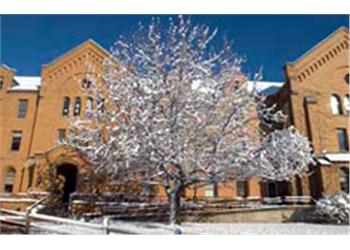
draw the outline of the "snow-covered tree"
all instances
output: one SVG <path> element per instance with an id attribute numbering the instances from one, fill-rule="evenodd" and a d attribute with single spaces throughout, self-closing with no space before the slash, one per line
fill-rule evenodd
<path id="1" fill-rule="evenodd" d="M 111 51 L 111 57 L 106 63 L 106 71 L 102 83 L 93 82 L 91 93 L 97 103 L 96 109 L 88 111 L 83 119 L 73 121 L 68 143 L 80 152 L 90 161 L 97 172 L 101 171 L 116 175 L 125 180 L 138 180 L 142 182 L 158 182 L 164 186 L 170 203 L 170 222 L 175 223 L 179 211 L 181 194 L 184 189 L 195 184 L 205 184 L 255 176 L 275 180 L 289 180 L 305 171 L 312 160 L 310 143 L 293 128 L 266 134 L 259 129 L 259 123 L 264 122 L 283 122 L 283 115 L 279 112 L 275 112 L 274 107 L 266 107 L 264 98 L 255 91 L 248 91 L 245 77 L 240 70 L 244 60 L 233 52 L 230 44 L 225 41 L 218 47 L 217 30 L 203 25 L 195 25 L 188 19 L 181 16 L 174 21 L 170 18 L 168 24 L 162 26 L 159 20 L 153 19 L 149 27 L 142 27 L 129 39 L 119 38 Z"/>
<path id="2" fill-rule="evenodd" d="M 350 195 L 346 193 L 336 193 L 338 194 L 329 195 L 317 201 L 316 206 L 316 214 L 320 216 L 328 222 L 341 224 L 345 224 L 349 225 L 350 217 L 349 219 L 350 213 Z"/>

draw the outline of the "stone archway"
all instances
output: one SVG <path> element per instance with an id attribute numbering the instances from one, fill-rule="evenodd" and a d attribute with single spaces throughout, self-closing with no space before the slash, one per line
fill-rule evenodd
<path id="1" fill-rule="evenodd" d="M 62 200 L 64 203 L 68 203 L 69 201 L 70 194 L 76 191 L 77 186 L 78 168 L 78 167 L 72 164 L 68 163 L 63 163 L 65 164 L 60 164 L 56 169 L 56 177 L 62 176 L 60 178 L 64 181 L 60 183 L 60 191 L 62 195 Z"/>

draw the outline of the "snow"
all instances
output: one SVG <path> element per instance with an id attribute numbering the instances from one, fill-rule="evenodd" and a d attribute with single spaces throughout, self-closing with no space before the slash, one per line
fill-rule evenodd
<path id="1" fill-rule="evenodd" d="M 349 226 L 318 225 L 314 224 L 294 223 L 285 223 L 281 224 L 273 223 L 259 224 L 243 223 L 233 224 L 215 223 L 211 224 L 199 223 L 184 223 L 183 228 L 184 234 L 273 234 L 285 234 L 289 235 L 302 234 L 349 234 Z"/>
<path id="2" fill-rule="evenodd" d="M 350 153 L 328 153 L 324 155 L 326 156 L 325 157 L 331 161 L 334 162 L 350 162 Z"/>
<path id="3" fill-rule="evenodd" d="M 326 159 L 322 158 L 318 158 L 317 161 L 320 165 L 331 165 L 331 162 Z"/>
<path id="4" fill-rule="evenodd" d="M 325 234 L 323 235 L 340 234 L 350 234 L 350 227 L 345 225 L 310 224 L 304 223 L 193 223 L 187 222 L 179 226 L 174 227 L 168 224 L 151 222 L 130 222 L 112 221 L 109 226 L 110 231 L 109 234 L 122 234 L 145 235 L 171 235 L 175 234 L 175 229 L 180 229 L 182 234 L 189 235 L 232 235 L 236 234 L 245 235 L 255 235 L 259 234 L 272 235 L 279 234 L 290 235 Z M 78 227 L 74 225 L 62 224 L 53 224 L 45 222 L 37 222 L 32 224 L 36 227 L 31 230 L 31 234 L 64 234 L 87 235 L 106 234 L 106 231 L 97 229 Z"/>
<path id="5" fill-rule="evenodd" d="M 275 93 L 282 87 L 284 83 L 283 82 L 267 81 L 249 81 L 247 82 L 248 90 L 250 91 L 255 87 L 258 93 L 264 94 L 266 95 L 270 95 Z"/>
<path id="6" fill-rule="evenodd" d="M 41 85 L 41 78 L 36 76 L 16 76 L 15 75 L 14 80 L 17 85 L 10 87 L 10 89 L 8 90 L 15 91 L 37 91 L 39 86 Z"/>

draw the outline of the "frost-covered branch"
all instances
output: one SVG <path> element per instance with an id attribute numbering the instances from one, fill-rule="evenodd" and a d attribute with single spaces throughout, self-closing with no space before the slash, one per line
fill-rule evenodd
<path id="1" fill-rule="evenodd" d="M 91 93 L 99 106 L 87 112 L 84 119 L 73 122 L 68 143 L 82 153 L 93 165 L 97 172 L 102 171 L 117 175 L 125 180 L 157 181 L 165 187 L 173 208 L 177 206 L 181 191 L 186 187 L 194 184 L 258 176 L 264 178 L 279 180 L 288 180 L 305 171 L 312 161 L 310 143 L 294 129 L 273 132 L 263 139 L 260 138 L 259 123 L 263 120 L 281 121 L 284 115 L 265 105 L 265 99 L 254 90 L 248 91 L 245 77 L 241 70 L 243 59 L 232 52 L 231 44 L 224 42 L 219 50 L 214 46 L 218 30 L 201 25 L 193 25 L 188 19 L 181 16 L 174 21 L 170 20 L 166 28 L 155 18 L 148 27 L 140 27 L 139 31 L 129 39 L 119 39 L 111 52 L 111 59 L 106 62 L 106 71 L 102 83 L 93 83 Z"/>

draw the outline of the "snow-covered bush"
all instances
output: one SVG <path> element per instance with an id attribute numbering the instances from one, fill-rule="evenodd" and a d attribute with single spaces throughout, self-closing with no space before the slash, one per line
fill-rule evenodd
<path id="1" fill-rule="evenodd" d="M 336 194 L 327 196 L 326 197 L 319 200 L 316 205 L 316 213 L 319 215 L 328 222 L 340 224 L 349 224 L 350 204 L 350 195 L 345 193 L 340 193 Z"/>

